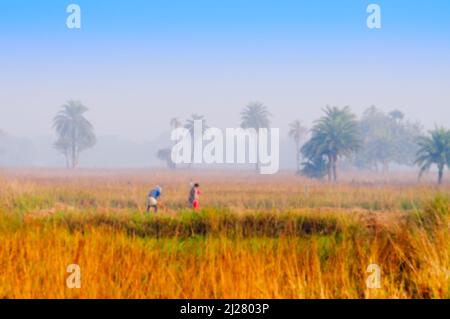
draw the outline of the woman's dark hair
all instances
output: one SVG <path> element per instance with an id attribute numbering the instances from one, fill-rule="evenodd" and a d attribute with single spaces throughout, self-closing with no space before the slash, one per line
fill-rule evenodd
<path id="1" fill-rule="evenodd" d="M 199 187 L 200 186 L 197 182 L 196 184 L 195 182 L 194 187 Z"/>

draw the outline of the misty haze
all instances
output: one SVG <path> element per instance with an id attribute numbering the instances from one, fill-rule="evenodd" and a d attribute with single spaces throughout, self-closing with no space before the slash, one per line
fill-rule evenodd
<path id="1" fill-rule="evenodd" d="M 297 118 L 308 131 L 323 114 L 322 110 L 328 105 L 342 107 L 349 106 L 360 120 L 371 105 L 386 115 L 397 110 L 401 112 L 403 125 L 420 125 L 422 135 L 436 126 L 450 127 L 450 93 L 450 47 L 437 30 L 431 38 L 424 33 L 394 41 L 394 34 L 399 36 L 404 32 L 399 26 L 377 30 L 361 30 L 364 24 L 347 32 L 347 24 L 337 28 L 332 22 L 317 29 L 313 38 L 304 28 L 316 26 L 320 22 L 301 18 L 309 12 L 318 13 L 318 7 L 310 5 L 298 11 L 298 25 L 289 29 L 286 24 L 294 18 L 282 9 L 275 9 L 285 16 L 285 23 L 255 19 L 252 27 L 239 17 L 229 25 L 220 18 L 215 22 L 206 21 L 204 17 L 182 31 L 171 28 L 159 29 L 156 21 L 149 21 L 145 28 L 149 34 L 137 30 L 137 22 L 110 25 L 112 20 L 125 19 L 134 7 L 124 8 L 123 17 L 108 6 L 102 8 L 106 13 L 96 17 L 87 14 L 80 30 L 72 30 L 58 24 L 58 15 L 52 16 L 31 30 L 20 27 L 19 22 L 38 18 L 40 13 L 31 7 L 22 12 L 11 11 L 11 16 L 2 20 L 1 25 L 16 17 L 16 29 L 2 26 L 3 48 L 1 55 L 0 128 L 2 132 L 0 162 L 2 166 L 37 167 L 65 167 L 64 157 L 53 147 L 57 137 L 52 125 L 53 118 L 68 100 L 79 101 L 89 109 L 84 115 L 93 126 L 97 142 L 80 154 L 79 168 L 146 168 L 167 166 L 164 160 L 158 159 L 158 151 L 170 146 L 170 121 L 176 117 L 184 126 L 193 113 L 204 116 L 208 125 L 222 129 L 242 126 L 240 112 L 251 102 L 261 101 L 271 114 L 270 127 L 280 128 L 280 169 L 297 169 L 295 140 L 289 137 L 289 125 Z M 395 167 L 412 162 L 413 144 L 410 149 L 403 148 L 396 157 L 406 157 L 402 160 L 388 159 Z M 301 144 L 306 143 L 309 132 L 301 135 Z M 433 25 L 423 25 L 423 29 L 432 31 Z M 273 31 L 263 35 L 269 24 Z M 174 9 L 172 19 L 181 13 Z M 97 12 L 86 4 L 88 12 Z M 36 32 L 42 32 L 38 42 Z"/>
<path id="2" fill-rule="evenodd" d="M 272 307 L 272 299 L 450 299 L 450 2 L 437 0 L 378 0 L 375 4 L 364 0 L 95 0 L 0 0 L 0 299 L 167 299 L 165 318 L 194 317 L 207 308 L 210 318 L 223 316 L 210 299 L 229 299 L 243 311 L 241 316 L 289 318 L 278 313 L 288 307 Z M 104 304 L 109 311 L 128 310 L 126 303 L 117 308 Z M 189 305 L 190 298 L 200 300 L 205 306 Z M 337 309 L 334 302 L 326 306 L 319 309 Z M 294 303 L 294 316 L 303 308 Z"/>

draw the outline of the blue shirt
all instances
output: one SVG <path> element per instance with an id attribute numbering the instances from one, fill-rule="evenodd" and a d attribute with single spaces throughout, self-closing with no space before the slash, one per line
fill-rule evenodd
<path id="1" fill-rule="evenodd" d="M 156 189 L 151 190 L 149 194 L 149 197 L 153 197 L 153 198 L 157 199 L 159 198 L 161 194 L 160 190 L 155 188 Z"/>

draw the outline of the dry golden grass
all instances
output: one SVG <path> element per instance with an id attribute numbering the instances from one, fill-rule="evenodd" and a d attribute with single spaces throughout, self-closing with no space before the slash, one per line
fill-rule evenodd
<path id="1" fill-rule="evenodd" d="M 438 188 L 427 182 L 417 184 L 413 175 L 403 174 L 372 182 L 373 176 L 355 177 L 348 174 L 342 183 L 333 185 L 310 181 L 284 173 L 272 176 L 260 176 L 250 173 L 139 171 L 77 171 L 32 170 L 3 172 L 0 182 L 0 298 L 450 298 L 449 186 Z M 163 186 L 163 208 L 157 217 L 144 214 L 146 192 L 156 184 Z M 186 207 L 189 182 L 194 179 L 202 184 L 202 212 L 192 213 Z M 67 264 L 79 264 L 81 271 L 81 289 L 70 289 L 66 286 Z M 381 267 L 381 289 L 366 288 L 367 266 L 374 263 Z"/>

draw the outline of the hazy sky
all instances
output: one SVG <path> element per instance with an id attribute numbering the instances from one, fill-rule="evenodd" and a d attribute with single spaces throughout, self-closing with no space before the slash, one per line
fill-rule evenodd
<path id="1" fill-rule="evenodd" d="M 283 128 L 296 117 L 308 124 L 321 115 L 321 108 L 328 104 L 341 106 L 350 105 L 357 114 L 370 105 L 375 105 L 385 110 L 400 109 L 410 118 L 431 127 L 434 123 L 450 127 L 450 0 L 372 1 L 346 0 L 337 1 L 261 0 L 174 0 L 110 1 L 0 0 L 0 128 L 14 135 L 25 136 L 52 135 L 51 119 L 67 99 L 79 99 L 90 108 L 88 117 L 95 126 L 98 135 L 116 135 L 136 140 L 149 140 L 168 128 L 169 119 L 174 116 L 187 117 L 192 113 L 205 114 L 210 125 L 221 127 L 239 126 L 239 112 L 250 100 L 264 101 L 273 114 L 273 126 Z M 371 30 L 366 27 L 366 7 L 371 2 L 380 4 L 382 11 L 382 29 Z M 66 6 L 72 2 L 81 5 L 81 30 L 71 30 L 66 27 Z"/>

